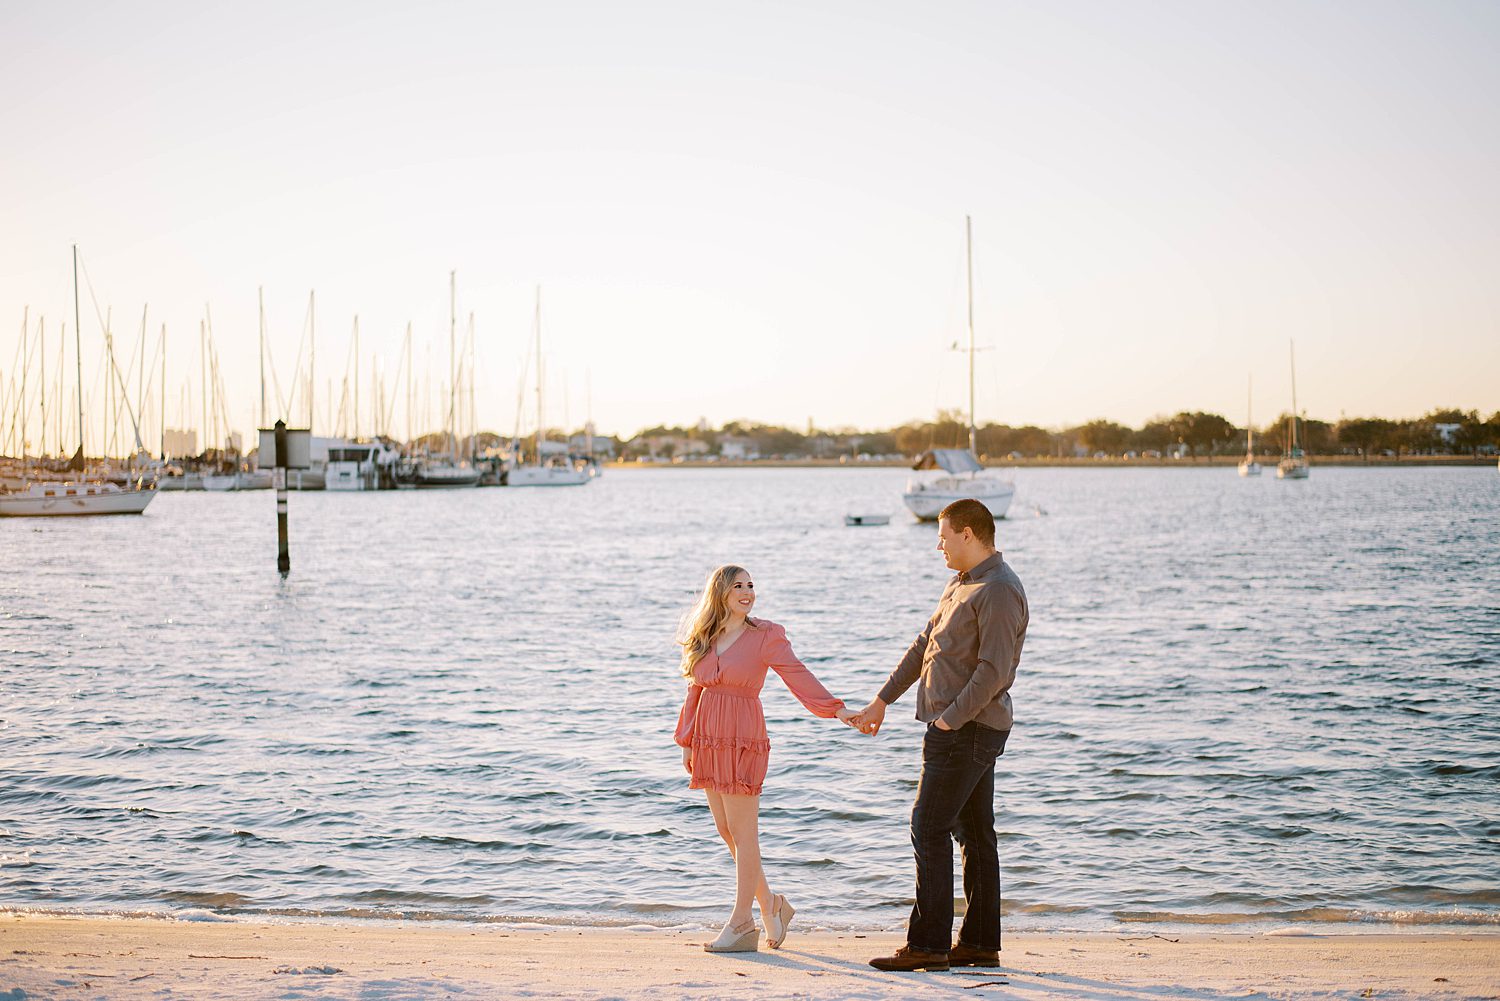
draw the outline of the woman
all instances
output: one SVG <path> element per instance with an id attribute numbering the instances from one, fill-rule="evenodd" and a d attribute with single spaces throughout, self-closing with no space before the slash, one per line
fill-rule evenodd
<path id="1" fill-rule="evenodd" d="M 749 617 L 755 602 L 754 585 L 747 571 L 731 564 L 713 570 L 679 640 L 683 648 L 681 667 L 689 683 L 674 739 L 683 749 L 683 766 L 691 774 L 690 788 L 704 789 L 718 831 L 736 862 L 736 901 L 721 935 L 703 947 L 710 952 L 756 952 L 760 933 L 750 916 L 752 899 L 758 901 L 769 946 L 774 949 L 783 944 L 794 910 L 785 897 L 771 892 L 764 875 L 758 841 L 758 806 L 770 750 L 759 694 L 768 668 L 776 671 L 799 701 L 817 717 L 847 720 L 855 714 L 833 697 L 795 656 L 782 626 Z"/>

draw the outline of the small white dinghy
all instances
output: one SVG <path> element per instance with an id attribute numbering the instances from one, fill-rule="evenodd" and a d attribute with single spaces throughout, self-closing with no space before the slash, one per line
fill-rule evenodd
<path id="1" fill-rule="evenodd" d="M 886 514 L 846 514 L 844 518 L 845 525 L 849 527 L 878 526 L 889 525 L 890 515 Z"/>

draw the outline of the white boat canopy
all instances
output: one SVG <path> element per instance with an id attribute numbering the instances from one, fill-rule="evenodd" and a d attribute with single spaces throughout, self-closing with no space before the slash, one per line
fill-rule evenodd
<path id="1" fill-rule="evenodd" d="M 971 473 L 981 471 L 984 467 L 972 453 L 965 449 L 934 449 L 923 452 L 912 467 L 915 471 L 940 469 L 951 474 Z"/>

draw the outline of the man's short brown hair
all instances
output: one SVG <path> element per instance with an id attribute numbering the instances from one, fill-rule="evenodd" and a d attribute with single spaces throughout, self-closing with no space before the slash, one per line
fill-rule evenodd
<path id="1" fill-rule="evenodd" d="M 966 528 L 971 530 L 977 540 L 988 546 L 993 547 L 995 538 L 995 522 L 991 511 L 982 503 L 976 499 L 965 498 L 953 502 L 944 507 L 938 518 L 947 520 L 954 530 L 960 532 Z"/>

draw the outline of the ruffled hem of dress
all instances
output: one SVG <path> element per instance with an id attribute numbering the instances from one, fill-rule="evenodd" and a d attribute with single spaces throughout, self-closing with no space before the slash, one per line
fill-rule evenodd
<path id="1" fill-rule="evenodd" d="M 730 783 L 723 783 L 706 780 L 700 781 L 695 779 L 690 782 L 689 789 L 701 789 L 717 792 L 721 794 L 742 795 L 762 795 L 762 784 L 752 785 L 738 782 Z"/>
<path id="2" fill-rule="evenodd" d="M 741 795 L 759 795 L 767 772 L 771 742 L 765 738 L 694 737 L 690 788 L 711 790 L 722 793 Z"/>

